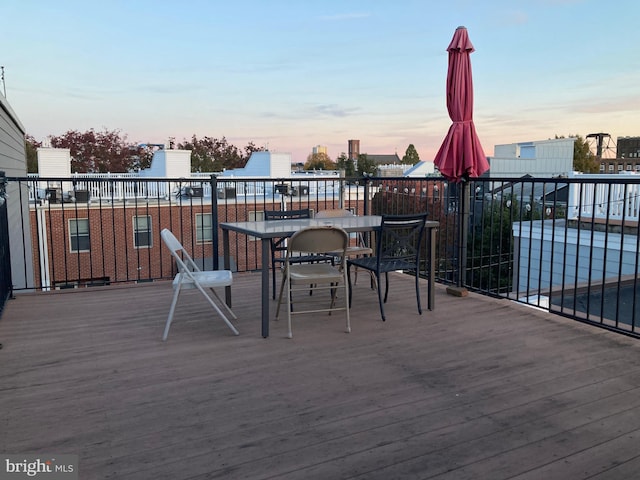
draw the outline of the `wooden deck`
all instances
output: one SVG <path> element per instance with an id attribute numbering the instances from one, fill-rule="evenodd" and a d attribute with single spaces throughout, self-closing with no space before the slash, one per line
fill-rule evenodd
<path id="1" fill-rule="evenodd" d="M 170 301 L 171 285 L 164 282 L 125 288 L 111 287 L 20 296 L 8 303 L 0 323 L 0 453 L 79 454 L 81 479 L 374 479 L 598 479 L 635 479 L 640 469 L 640 343 L 632 339 L 567 320 L 510 302 L 470 294 L 463 298 L 447 295 L 444 286 L 437 286 L 435 311 L 417 315 L 410 278 L 393 278 L 387 323 L 380 322 L 376 298 L 363 280 L 355 288 L 351 335 L 344 333 L 343 315 L 302 317 L 294 324 L 294 340 L 285 339 L 286 321 L 272 322 L 270 338 L 260 337 L 259 275 L 237 274 L 234 286 L 234 307 L 241 336 L 235 337 L 194 291 L 184 294 L 167 342 L 160 341 Z"/>

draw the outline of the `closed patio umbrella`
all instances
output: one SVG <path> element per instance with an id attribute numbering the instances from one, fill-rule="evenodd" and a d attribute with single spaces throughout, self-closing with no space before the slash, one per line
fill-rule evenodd
<path id="1" fill-rule="evenodd" d="M 446 93 L 449 116 L 453 122 L 434 160 L 434 164 L 440 171 L 444 177 L 453 182 L 465 181 L 470 177 L 476 177 L 481 175 L 490 168 L 477 135 L 473 121 L 473 88 L 470 55 L 474 48 L 468 37 L 467 29 L 461 26 L 457 28 L 448 49 L 449 54 Z"/>

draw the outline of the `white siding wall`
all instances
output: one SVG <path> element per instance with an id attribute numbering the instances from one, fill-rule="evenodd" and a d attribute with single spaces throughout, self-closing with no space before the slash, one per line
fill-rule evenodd
<path id="1" fill-rule="evenodd" d="M 191 150 L 169 150 L 163 149 L 154 152 L 150 168 L 140 172 L 140 176 L 156 178 L 187 178 L 191 177 Z"/>
<path id="2" fill-rule="evenodd" d="M 29 198 L 26 182 L 21 186 L 16 182 L 11 182 L 7 187 L 7 192 L 9 196 L 7 200 L 12 271 L 12 277 L 14 288 L 23 288 L 27 285 L 33 285 L 33 266 L 28 202 L 24 200 Z M 25 130 L 21 123 L 4 97 L 0 94 L 0 170 L 4 170 L 8 177 L 26 177 L 27 172 L 24 136 Z M 23 222 L 24 218 L 24 238 L 23 235 Z"/>
<path id="3" fill-rule="evenodd" d="M 292 176 L 291 169 L 291 153 L 276 153 L 265 151 L 253 152 L 244 168 L 226 170 L 222 175 L 226 177 L 232 176 L 235 177 L 264 177 L 276 179 L 277 178 L 288 178 Z"/>
<path id="4" fill-rule="evenodd" d="M 573 169 L 573 149 L 575 138 L 567 138 L 502 145 L 495 145 L 494 150 L 494 157 L 489 157 L 490 165 L 490 177 L 520 177 L 528 174 L 537 177 L 552 177 L 560 175 L 568 175 Z"/>
<path id="5" fill-rule="evenodd" d="M 276 153 L 266 152 L 270 154 L 270 177 L 274 178 L 291 177 L 291 154 L 287 153 Z"/>
<path id="6" fill-rule="evenodd" d="M 38 149 L 37 153 L 38 159 L 38 175 L 43 178 L 50 177 L 67 177 L 71 176 L 71 158 L 69 149 L 59 148 L 47 148 L 43 147 Z"/>

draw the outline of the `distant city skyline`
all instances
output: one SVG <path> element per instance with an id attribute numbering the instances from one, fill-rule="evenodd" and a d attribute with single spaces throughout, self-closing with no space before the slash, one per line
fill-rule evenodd
<path id="1" fill-rule="evenodd" d="M 240 148 L 251 142 L 273 151 L 291 153 L 295 162 L 304 161 L 316 145 L 326 146 L 331 159 L 348 152 L 348 139 L 359 139 L 361 153 L 403 155 L 410 144 L 415 146 L 422 160 L 432 161 L 451 123 L 446 106 L 447 47 L 457 26 L 465 25 L 476 50 L 471 57 L 474 82 L 474 121 L 486 154 L 493 155 L 494 145 L 604 132 L 615 138 L 640 135 L 640 57 L 635 36 L 640 7 L 635 1 L 623 0 L 606 4 L 589 0 L 504 0 L 443 2 L 403 0 L 302 2 L 290 0 L 224 2 L 189 0 L 179 3 L 165 1 L 101 2 L 27 0 L 0 5 L 6 47 L 0 55 L 8 101 L 29 133 L 39 140 L 71 130 L 119 130 L 135 143 L 167 143 L 172 136 L 178 143 L 195 135 L 223 138 Z"/>

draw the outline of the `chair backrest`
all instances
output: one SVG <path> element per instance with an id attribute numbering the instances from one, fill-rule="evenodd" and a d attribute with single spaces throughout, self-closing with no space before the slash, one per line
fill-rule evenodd
<path id="1" fill-rule="evenodd" d="M 194 271 L 198 271 L 200 270 L 195 263 L 186 250 L 169 229 L 166 228 L 161 231 L 161 238 L 169 250 L 176 261 L 179 272 Z"/>
<path id="2" fill-rule="evenodd" d="M 311 218 L 311 209 L 299 209 L 297 210 L 288 210 L 284 211 L 282 210 L 274 211 L 264 210 L 264 217 L 266 221 L 273 220 L 285 220 L 292 219 Z M 271 242 L 271 248 L 272 252 L 283 252 L 287 250 L 286 246 L 287 240 L 287 236 L 279 239 L 273 239 Z"/>
<path id="3" fill-rule="evenodd" d="M 337 218 L 352 217 L 356 216 L 354 212 L 344 209 L 326 209 L 328 210 L 323 210 L 316 213 L 315 218 Z M 365 238 L 362 232 L 358 232 L 350 236 L 356 238 L 358 246 L 353 248 L 368 248 L 367 246 L 368 242 L 365 241 Z"/>
<path id="4" fill-rule="evenodd" d="M 348 210 L 344 209 L 328 209 L 326 210 L 318 211 L 315 216 L 315 218 L 340 218 L 354 216 L 354 213 Z"/>
<path id="5" fill-rule="evenodd" d="M 166 228 L 161 231 L 161 237 L 163 241 L 172 254 L 173 256 L 177 252 L 184 249 L 180 242 L 177 239 L 169 229 Z"/>
<path id="6" fill-rule="evenodd" d="M 307 218 L 311 218 L 311 209 L 300 209 L 298 210 L 290 210 L 284 211 L 280 210 L 274 211 L 264 210 L 264 216 L 265 220 L 279 220 L 290 219 Z"/>
<path id="7" fill-rule="evenodd" d="M 420 258 L 420 253 L 427 217 L 427 213 L 421 214 L 395 215 L 383 215 L 380 230 L 377 241 L 376 250 L 376 255 L 380 261 L 397 260 L 402 260 L 413 264 L 418 265 Z"/>
<path id="8" fill-rule="evenodd" d="M 315 226 L 313 227 L 307 227 L 300 230 L 290 237 L 288 245 L 287 256 L 292 252 L 323 253 L 328 251 L 341 250 L 344 252 L 348 244 L 348 235 L 342 228 L 331 226 Z"/>

